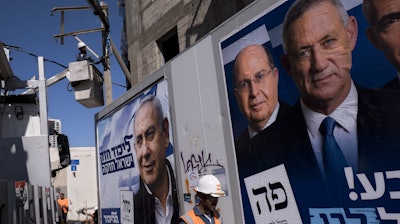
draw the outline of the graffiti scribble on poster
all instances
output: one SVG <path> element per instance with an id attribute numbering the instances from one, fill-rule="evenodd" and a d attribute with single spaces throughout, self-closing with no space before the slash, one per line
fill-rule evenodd
<path id="1" fill-rule="evenodd" d="M 224 166 L 217 160 L 213 161 L 211 153 L 206 153 L 202 150 L 199 154 L 195 154 L 195 153 L 191 154 L 186 160 L 184 157 L 183 152 L 180 153 L 182 164 L 183 164 L 185 173 L 187 173 L 191 171 L 196 171 L 199 173 L 203 173 L 207 172 L 207 168 L 210 167 L 219 167 L 223 168 Z"/>

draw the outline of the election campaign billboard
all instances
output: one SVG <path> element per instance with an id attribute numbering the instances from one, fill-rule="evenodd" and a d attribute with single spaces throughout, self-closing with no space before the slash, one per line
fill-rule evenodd
<path id="1" fill-rule="evenodd" d="M 175 185 L 175 179 L 173 149 L 173 144 L 171 132 L 168 92 L 167 82 L 163 80 L 154 84 L 127 101 L 121 106 L 98 120 L 96 124 L 97 140 L 99 187 L 99 192 L 102 223 L 133 223 L 133 219 L 138 220 L 144 220 L 151 216 L 155 211 L 148 208 L 148 192 L 154 192 L 154 184 L 159 178 L 170 177 L 170 181 Z"/>
<path id="2" fill-rule="evenodd" d="M 285 15 L 294 2 L 281 0 L 244 24 L 236 31 L 223 38 L 220 43 L 235 146 L 245 223 L 396 223 L 400 220 L 399 199 L 400 164 L 396 160 L 400 155 L 397 144 L 399 123 L 396 114 L 399 94 L 394 91 L 377 90 L 397 75 L 395 69 L 369 41 L 364 33 L 368 25 L 362 13 L 362 1 L 342 1 L 345 10 L 350 15 L 349 24 L 335 23 L 331 7 L 318 2 L 308 16 L 301 14 L 288 22 L 288 43 L 286 57 L 282 45 L 282 32 Z M 319 131 L 319 126 L 326 117 L 333 117 L 336 121 L 334 134 L 344 157 L 343 165 L 339 169 L 338 173 L 332 174 L 328 167 L 330 157 L 325 155 L 330 137 Z M 337 75 L 345 78 L 344 85 L 334 90 L 345 94 L 332 96 L 333 90 L 342 80 L 336 80 Z M 270 52 L 270 59 L 260 48 L 248 46 L 255 44 L 263 46 Z M 332 101 L 339 102 L 333 107 L 323 110 Z M 339 46 L 345 42 L 345 51 L 340 52 Z M 312 87 L 307 88 L 308 77 Z M 330 18 L 328 23 L 324 23 L 324 18 Z M 335 159 L 333 164 L 338 164 L 339 159 Z M 341 35 L 335 32 L 342 29 Z M 352 40 L 356 41 L 353 49 Z M 293 55 L 294 50 L 299 50 Z"/>

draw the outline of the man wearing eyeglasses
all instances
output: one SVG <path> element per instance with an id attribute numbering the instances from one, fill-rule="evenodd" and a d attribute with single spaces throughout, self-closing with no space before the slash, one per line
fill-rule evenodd
<path id="1" fill-rule="evenodd" d="M 395 184 L 388 181 L 375 179 L 377 173 L 388 173 L 399 168 L 399 129 L 400 125 L 398 104 L 400 95 L 395 91 L 385 91 L 362 88 L 353 82 L 351 74 L 352 62 L 352 53 L 357 43 L 358 27 L 356 18 L 348 14 L 341 0 L 297 0 L 292 4 L 287 13 L 282 28 L 282 46 L 285 52 L 281 59 L 282 65 L 295 82 L 300 94 L 300 98 L 279 125 L 281 129 L 280 144 L 274 152 L 281 152 L 283 158 L 271 157 L 269 144 L 263 163 L 277 163 L 280 159 L 286 170 L 295 200 L 297 204 L 303 223 L 314 223 L 323 222 L 320 208 L 339 208 L 346 212 L 355 208 L 364 208 L 381 206 L 390 210 L 381 209 L 373 214 L 379 216 L 381 220 L 391 220 L 385 213 L 398 206 L 389 194 L 367 199 L 360 197 L 366 186 L 361 179 L 366 178 L 373 181 L 374 187 L 383 184 L 386 193 L 395 188 Z M 259 139 L 258 136 L 263 136 L 264 131 L 253 139 L 253 144 L 266 139 Z M 358 180 L 351 183 L 353 176 Z M 318 215 L 312 212 L 319 209 Z M 342 221 L 347 224 L 352 221 Z"/>
<path id="2" fill-rule="evenodd" d="M 243 156 L 249 154 L 250 139 L 279 119 L 289 107 L 287 104 L 278 101 L 278 84 L 279 74 L 278 69 L 274 66 L 273 59 L 268 49 L 261 45 L 253 44 L 242 49 L 236 57 L 233 72 L 233 80 L 235 88 L 235 96 L 241 112 L 246 118 L 248 122 L 248 128 L 236 139 L 235 144 L 238 161 L 243 158 Z"/>
<path id="3" fill-rule="evenodd" d="M 269 127 L 283 116 L 290 106 L 283 102 L 279 102 L 278 97 L 278 84 L 279 74 L 278 70 L 274 65 L 272 56 L 268 49 L 261 45 L 253 44 L 247 46 L 240 51 L 236 57 L 233 70 L 233 80 L 235 88 L 235 96 L 241 112 L 246 118 L 248 122 L 248 128 L 242 132 L 235 142 L 236 155 L 242 194 L 243 206 L 245 214 L 246 223 L 253 223 L 251 211 L 247 211 L 250 207 L 244 183 L 244 178 L 264 170 L 264 166 L 260 163 L 254 162 L 259 153 L 257 149 L 262 149 L 265 147 L 255 147 L 251 152 L 250 147 L 251 139 L 263 130 Z M 271 135 L 263 135 L 267 138 L 272 137 Z"/>
<path id="4" fill-rule="evenodd" d="M 375 47 L 383 52 L 388 60 L 395 66 L 398 72 L 396 77 L 382 87 L 383 89 L 394 90 L 400 90 L 400 43 L 399 39 L 400 35 L 400 1 L 396 0 L 363 0 L 363 13 L 369 24 L 369 26 L 366 31 L 367 36 L 370 41 Z"/>

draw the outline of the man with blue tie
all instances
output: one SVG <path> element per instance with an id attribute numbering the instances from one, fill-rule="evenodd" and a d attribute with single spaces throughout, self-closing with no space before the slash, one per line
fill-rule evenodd
<path id="1" fill-rule="evenodd" d="M 287 112 L 286 117 L 280 121 L 280 141 L 263 138 L 262 133 L 254 139 L 252 146 L 257 147 L 280 148 L 275 151 L 280 155 L 265 155 L 265 163 L 275 165 L 282 162 L 285 166 L 303 222 L 310 223 L 313 217 L 310 211 L 314 208 L 343 208 L 377 206 L 378 202 L 374 200 L 369 201 L 349 196 L 352 190 L 360 194 L 364 189 L 354 176 L 356 187 L 350 188 L 345 175 L 345 167 L 351 168 L 354 174 L 363 173 L 374 180 L 373 172 L 384 172 L 390 170 L 399 170 L 400 164 L 395 158 L 399 158 L 400 131 L 396 130 L 400 127 L 400 120 L 397 115 L 400 111 L 399 104 L 400 96 L 396 93 L 365 89 L 357 86 L 351 78 L 352 54 L 356 44 L 358 31 L 356 18 L 348 15 L 340 0 L 296 0 L 287 12 L 283 26 L 282 36 L 284 53 L 281 62 L 286 71 L 294 80 L 300 92 L 300 99 L 296 105 Z M 385 195 L 380 198 L 392 206 L 389 196 Z"/>

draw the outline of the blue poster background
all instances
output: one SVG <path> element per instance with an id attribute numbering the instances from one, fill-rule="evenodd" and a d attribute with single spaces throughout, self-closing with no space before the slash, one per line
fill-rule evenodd
<path id="1" fill-rule="evenodd" d="M 151 86 L 130 100 L 127 100 L 125 104 L 111 113 L 100 119 L 96 122 L 97 140 L 99 189 L 100 205 L 102 219 L 103 223 L 118 223 L 121 221 L 120 212 L 120 191 L 131 191 L 135 194 L 138 192 L 140 184 L 139 183 L 140 178 L 134 146 L 133 129 L 133 118 L 138 107 L 142 99 L 146 96 L 151 94 L 159 98 L 161 103 L 164 115 L 170 121 L 170 114 L 168 98 L 168 88 L 167 81 L 163 80 Z M 173 146 L 172 135 L 170 135 L 170 143 L 166 153 L 167 158 L 173 165 Z M 169 125 L 170 133 L 172 133 L 172 125 Z"/>
<path id="2" fill-rule="evenodd" d="M 306 188 L 300 184 L 303 177 L 288 174 L 302 218 L 303 223 L 337 223 L 345 223 L 349 222 L 360 223 L 396 223 L 396 221 L 383 221 L 379 215 L 386 218 L 384 214 L 392 213 L 394 217 L 399 216 L 399 186 L 400 170 L 398 166 L 395 170 L 379 170 L 368 173 L 356 173 L 348 167 L 349 175 L 348 181 L 353 180 L 355 185 L 349 187 L 350 193 L 346 199 L 351 199 L 349 203 L 345 203 L 340 207 L 331 207 L 325 204 L 319 204 L 319 207 L 307 207 L 307 205 L 317 201 L 324 196 L 319 194 L 317 189 L 314 195 L 311 193 L 320 186 L 316 185 Z M 397 73 L 394 67 L 388 62 L 383 54 L 372 46 L 365 34 L 367 23 L 363 16 L 361 2 L 357 3 L 348 0 L 347 4 L 355 4 L 347 10 L 349 14 L 357 18 L 359 34 L 356 47 L 353 53 L 352 78 L 357 85 L 366 88 L 379 88 L 395 77 Z M 298 100 L 299 94 L 293 81 L 288 75 L 280 64 L 280 58 L 283 53 L 280 37 L 275 30 L 279 30 L 282 24 L 287 10 L 294 1 L 286 1 L 261 17 L 257 18 L 251 23 L 232 35 L 220 42 L 221 52 L 233 52 L 224 50 L 239 42 L 258 28 L 265 26 L 270 39 L 262 44 L 271 51 L 275 64 L 279 71 L 279 99 L 291 105 L 295 104 Z M 247 121 L 240 111 L 234 95 L 234 88 L 232 78 L 232 72 L 234 55 L 229 57 L 223 54 L 223 58 L 231 58 L 223 61 L 228 95 L 233 133 L 235 140 L 247 127 Z M 243 179 L 240 179 L 244 213 L 246 223 L 255 223 L 254 218 L 250 205 Z M 365 199 L 369 191 L 377 192 L 380 187 L 384 188 L 375 198 Z M 254 168 L 247 167 L 254 175 L 261 171 L 254 162 Z M 356 198 L 354 189 L 365 189 L 365 191 L 359 190 Z M 309 198 L 304 198 L 301 194 L 314 196 Z"/>

